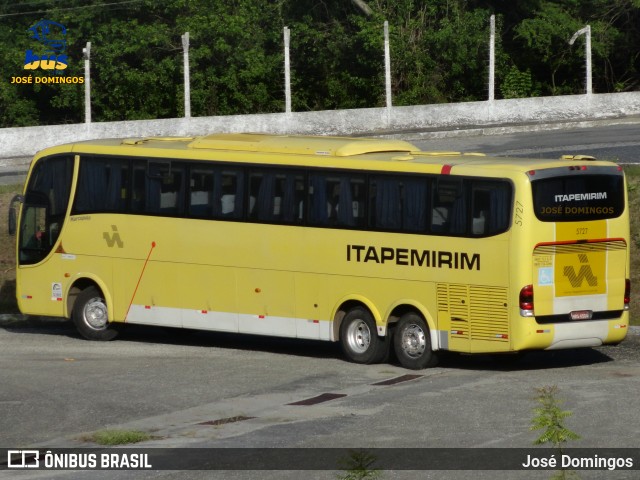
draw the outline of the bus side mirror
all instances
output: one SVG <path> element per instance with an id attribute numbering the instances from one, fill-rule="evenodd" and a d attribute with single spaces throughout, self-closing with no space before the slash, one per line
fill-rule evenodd
<path id="1" fill-rule="evenodd" d="M 8 232 L 10 236 L 15 236 L 17 229 L 18 206 L 15 204 L 20 203 L 20 204 L 24 203 L 24 197 L 21 195 L 15 195 L 12 199 L 10 203 L 8 215 Z"/>

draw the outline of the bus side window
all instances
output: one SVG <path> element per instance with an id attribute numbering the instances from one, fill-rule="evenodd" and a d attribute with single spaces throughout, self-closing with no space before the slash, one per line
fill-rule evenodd
<path id="1" fill-rule="evenodd" d="M 172 164 L 169 170 L 162 172 L 160 199 L 160 212 L 166 214 L 181 214 L 183 210 L 184 186 L 183 188 L 184 172 L 184 166 L 180 165 Z"/>
<path id="2" fill-rule="evenodd" d="M 127 160 L 117 159 L 103 159 L 83 156 L 80 166 L 77 194 L 73 209 L 74 213 L 97 212 L 124 212 L 126 208 L 129 169 Z"/>
<path id="3" fill-rule="evenodd" d="M 449 233 L 451 224 L 451 215 L 453 207 L 460 185 L 460 181 L 455 182 L 445 181 L 439 179 L 435 185 L 433 205 L 431 215 L 431 231 L 435 233 Z"/>
<path id="4" fill-rule="evenodd" d="M 249 199 L 250 203 L 249 218 L 259 221 L 285 223 L 298 223 L 302 222 L 301 210 L 304 199 L 304 176 L 293 172 L 277 171 L 251 172 Z"/>
<path id="5" fill-rule="evenodd" d="M 372 226 L 377 229 L 392 230 L 400 230 L 402 223 L 402 219 L 401 214 L 402 210 L 401 191 L 401 180 L 397 177 L 392 178 L 376 178 L 372 180 L 371 199 Z"/>
<path id="6" fill-rule="evenodd" d="M 146 168 L 144 164 L 134 163 L 132 179 L 131 198 L 131 211 L 135 213 L 140 213 L 145 210 L 146 196 Z"/>
<path id="7" fill-rule="evenodd" d="M 191 168 L 189 186 L 189 215 L 197 217 L 205 217 L 211 214 L 213 206 L 212 202 L 213 196 L 214 176 L 212 168 Z"/>
<path id="8" fill-rule="evenodd" d="M 227 218 L 238 219 L 242 218 L 243 212 L 244 185 L 242 172 L 238 170 L 223 169 L 216 172 L 214 192 L 215 204 L 216 205 L 214 215 L 216 218 L 229 219 Z"/>
<path id="9" fill-rule="evenodd" d="M 488 224 L 487 219 L 490 206 L 490 190 L 474 185 L 472 188 L 472 235 L 483 235 L 487 232 Z"/>
<path id="10" fill-rule="evenodd" d="M 276 219 L 282 223 L 288 224 L 301 223 L 303 219 L 305 190 L 304 183 L 304 175 L 293 172 L 282 173 L 277 175 L 274 204 L 274 215 Z"/>
<path id="11" fill-rule="evenodd" d="M 273 221 L 275 217 L 276 178 L 275 174 L 266 172 L 258 173 L 250 173 L 249 188 L 249 200 L 250 204 L 249 214 L 249 218 L 260 221 Z"/>

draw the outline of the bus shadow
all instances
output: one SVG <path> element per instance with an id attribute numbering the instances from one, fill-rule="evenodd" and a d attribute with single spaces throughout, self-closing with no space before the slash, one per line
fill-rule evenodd
<path id="1" fill-rule="evenodd" d="M 301 339 L 196 330 L 153 326 L 131 325 L 124 325 L 115 342 L 123 342 L 147 344 L 159 344 L 237 350 L 257 351 L 269 353 L 283 354 L 316 358 L 343 358 L 338 343 Z M 17 314 L 0 316 L 0 328 L 15 333 L 61 336 L 82 341 L 89 341 L 82 338 L 72 322 L 64 318 L 56 317 L 30 316 Z"/>
<path id="2" fill-rule="evenodd" d="M 576 367 L 600 364 L 615 361 L 613 357 L 595 348 L 579 348 L 573 349 L 550 351 L 533 351 L 515 355 L 488 355 L 484 354 L 468 355 L 447 352 L 442 355 L 438 367 L 464 370 L 501 371 L 516 371 L 539 370 Z"/>
<path id="3" fill-rule="evenodd" d="M 312 358 L 328 358 L 346 360 L 338 342 L 329 342 L 325 341 L 208 331 L 175 328 L 128 325 L 118 340 L 145 343 L 156 343 L 200 347 L 210 347 L 233 350 L 240 350 L 289 355 Z M 488 355 L 484 354 L 468 355 L 451 352 L 441 352 L 438 367 L 460 370 L 514 371 L 539 370 L 576 367 L 605 363 L 615 361 L 611 356 L 595 348 L 582 348 L 554 351 L 537 351 L 527 352 L 521 355 Z M 391 351 L 387 362 L 395 366 L 401 366 Z"/>
<path id="4" fill-rule="evenodd" d="M 18 313 L 18 307 L 16 299 L 16 280 L 5 280 L 4 282 L 0 287 L 0 314 Z"/>
<path id="5" fill-rule="evenodd" d="M 277 337 L 163 327 L 132 325 L 125 325 L 116 341 L 147 344 L 160 344 L 236 350 L 242 350 L 316 358 L 344 359 L 339 343 L 313 340 Z M 527 352 L 522 355 L 496 355 L 476 354 L 472 355 L 449 352 L 441 352 L 438 367 L 447 369 L 491 371 L 519 371 L 574 367 L 599 364 L 615 361 L 617 347 L 604 347 L 602 352 L 600 348 L 586 348 L 550 351 L 537 351 Z M 62 336 L 84 341 L 75 328 L 72 322 L 63 318 L 17 315 L 0 315 L 0 328 L 17 333 Z M 392 353 L 388 362 L 395 366 L 400 366 Z"/>
<path id="6" fill-rule="evenodd" d="M 338 359 L 343 358 L 339 343 L 316 340 L 278 337 L 227 332 L 219 332 L 176 328 L 129 325 L 122 332 L 117 341 L 125 341 L 141 343 L 159 343 L 163 344 L 209 348 L 208 347 L 232 350 L 241 350 L 290 355 L 313 358 L 331 358 Z"/>

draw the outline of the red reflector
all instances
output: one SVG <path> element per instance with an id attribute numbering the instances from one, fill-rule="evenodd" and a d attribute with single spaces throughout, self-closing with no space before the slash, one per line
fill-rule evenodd
<path id="1" fill-rule="evenodd" d="M 452 165 L 444 165 L 441 170 L 441 174 L 446 175 L 450 174 L 452 167 Z"/>
<path id="2" fill-rule="evenodd" d="M 151 306 L 145 306 L 145 309 L 151 309 Z"/>
<path id="3" fill-rule="evenodd" d="M 535 175 L 536 171 L 535 170 L 531 170 L 527 173 L 531 176 Z"/>
<path id="4" fill-rule="evenodd" d="M 208 313 L 207 310 L 201 310 L 202 315 L 203 314 L 207 314 Z"/>

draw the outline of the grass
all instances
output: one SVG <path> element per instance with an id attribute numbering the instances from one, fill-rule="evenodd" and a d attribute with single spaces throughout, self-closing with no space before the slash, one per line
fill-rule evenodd
<path id="1" fill-rule="evenodd" d="M 99 445 L 111 446 L 132 444 L 154 439 L 157 438 L 145 432 L 130 430 L 102 430 L 81 438 L 82 440 L 98 444 Z"/>
<path id="2" fill-rule="evenodd" d="M 631 300 L 630 320 L 631 325 L 640 325 L 640 166 L 626 166 L 624 169 L 627 177 L 629 201 L 630 221 L 630 240 L 631 260 L 630 259 Z"/>
<path id="3" fill-rule="evenodd" d="M 0 186 L 0 313 L 18 313 L 15 297 L 15 238 L 8 235 L 7 228 L 8 207 L 12 197 L 21 191 L 21 186 L 16 185 L 12 186 Z M 640 325 L 640 166 L 626 166 L 625 171 L 627 178 L 629 195 L 631 242 L 631 321 L 631 325 Z"/>

